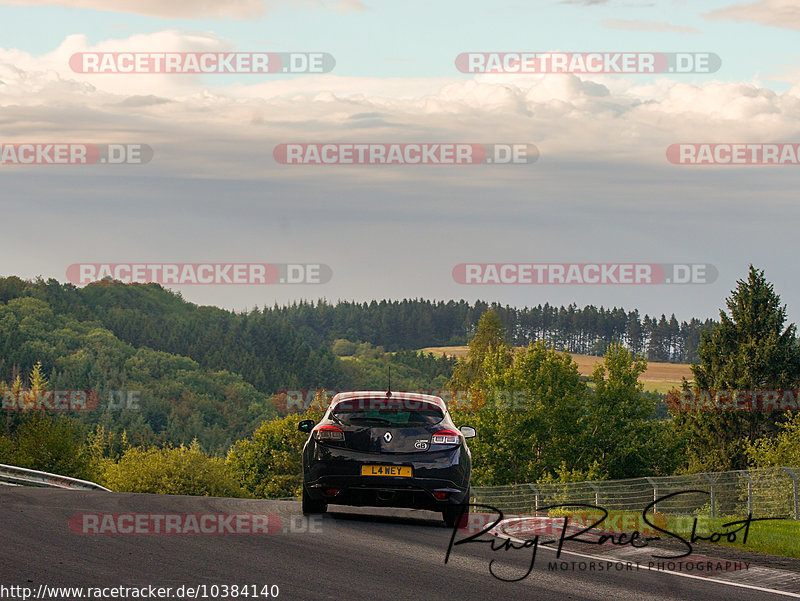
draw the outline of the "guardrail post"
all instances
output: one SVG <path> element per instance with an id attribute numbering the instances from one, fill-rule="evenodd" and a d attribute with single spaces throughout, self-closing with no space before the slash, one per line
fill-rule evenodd
<path id="1" fill-rule="evenodd" d="M 658 512 L 657 504 L 658 496 L 658 490 L 657 485 L 654 480 L 650 477 L 646 477 L 646 480 L 649 482 L 653 489 L 653 512 L 654 514 Z"/>
<path id="2" fill-rule="evenodd" d="M 538 513 L 539 502 L 539 498 L 540 494 L 538 488 L 533 484 L 528 484 L 528 485 L 535 494 L 534 516 Z"/>
<path id="3" fill-rule="evenodd" d="M 745 471 L 741 470 L 738 473 L 740 477 L 744 478 L 747 482 L 747 500 L 748 514 L 751 515 L 753 514 L 753 482 L 749 475 Z"/>
<path id="4" fill-rule="evenodd" d="M 600 492 L 599 488 L 595 483 L 588 481 L 585 483 L 588 485 L 594 490 L 595 494 L 595 504 L 596 506 L 600 506 Z"/>
<path id="5" fill-rule="evenodd" d="M 793 483 L 793 494 L 794 516 L 794 520 L 800 520 L 800 506 L 798 502 L 798 478 L 796 474 L 793 469 L 786 467 L 781 467 L 781 469 L 785 471 L 789 474 L 792 479 Z"/>
<path id="6" fill-rule="evenodd" d="M 711 517 L 714 518 L 716 517 L 716 486 L 714 482 L 707 473 L 701 473 L 710 484 L 711 508 Z"/>

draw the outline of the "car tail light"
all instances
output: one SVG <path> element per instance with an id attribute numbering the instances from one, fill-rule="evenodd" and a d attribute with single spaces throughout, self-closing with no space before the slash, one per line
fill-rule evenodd
<path id="1" fill-rule="evenodd" d="M 455 445 L 460 444 L 461 437 L 461 433 L 455 430 L 442 430 L 435 433 L 432 438 L 432 444 L 438 444 Z"/>
<path id="2" fill-rule="evenodd" d="M 339 489 L 331 488 L 324 490 L 324 495 L 331 497 L 335 496 L 339 494 Z"/>
<path id="3" fill-rule="evenodd" d="M 433 493 L 434 497 L 438 500 L 446 500 L 450 497 L 450 492 L 446 491 L 434 491 Z"/>
<path id="4" fill-rule="evenodd" d="M 321 441 L 344 441 L 344 432 L 338 427 L 331 425 L 320 425 L 315 427 L 313 431 L 315 439 Z"/>

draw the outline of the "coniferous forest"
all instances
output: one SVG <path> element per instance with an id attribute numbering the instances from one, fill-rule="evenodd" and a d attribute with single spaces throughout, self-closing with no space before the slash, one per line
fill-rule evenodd
<path id="1" fill-rule="evenodd" d="M 792 461 L 800 422 L 776 415 L 756 423 L 747 416 L 668 415 L 665 395 L 645 391 L 637 380 L 649 361 L 693 362 L 694 382 L 707 388 L 776 386 L 790 389 L 800 385 L 800 348 L 793 325 L 785 326 L 787 312 L 762 272 L 751 267 L 720 313 L 721 321 L 642 316 L 636 310 L 540 306 L 519 309 L 480 302 L 411 300 L 362 303 L 305 302 L 241 312 L 193 304 L 161 286 L 99 282 L 81 288 L 51 280 L 26 281 L 13 276 L 0 279 L 0 386 L 4 416 L 0 425 L 0 462 L 100 481 L 117 490 L 198 494 L 277 496 L 295 494 L 298 485 L 299 452 L 305 437 L 295 429 L 298 419 L 319 417 L 318 408 L 286 415 L 280 391 L 384 389 L 391 379 L 392 389 L 460 389 L 487 395 L 513 393 L 522 404 L 512 411 L 453 408 L 460 420 L 478 425 L 484 434 L 474 441 L 476 485 L 552 479 L 599 479 L 729 469 Z M 18 403 L 47 391 L 92 391 L 95 404 L 88 410 L 48 411 Z M 497 453 L 493 437 L 519 421 L 529 425 L 519 431 L 509 457 Z M 604 357 L 588 379 L 561 350 Z M 420 351 L 422 347 L 468 345 L 468 355 L 460 360 Z M 765 372 L 756 373 L 741 348 L 763 348 Z M 719 437 L 715 420 L 735 420 L 734 438 Z M 627 432 L 627 444 L 609 444 L 621 430 Z M 171 490 L 162 490 L 163 473 L 170 472 Z"/>

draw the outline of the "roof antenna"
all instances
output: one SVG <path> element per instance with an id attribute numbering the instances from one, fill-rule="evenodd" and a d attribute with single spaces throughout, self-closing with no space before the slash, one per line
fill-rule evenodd
<path id="1" fill-rule="evenodd" d="M 391 366 L 387 361 L 388 379 L 388 386 L 386 396 L 386 398 L 390 398 L 392 396 L 391 389 Z"/>

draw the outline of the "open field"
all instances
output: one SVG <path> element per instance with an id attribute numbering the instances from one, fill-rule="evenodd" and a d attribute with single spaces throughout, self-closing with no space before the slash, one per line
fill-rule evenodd
<path id="1" fill-rule="evenodd" d="M 741 529 L 730 543 L 727 536 L 723 536 L 716 544 L 756 552 L 787 557 L 800 558 L 800 522 L 789 519 L 780 519 L 765 521 L 755 521 L 750 525 L 746 543 Z M 716 533 L 729 533 L 737 530 L 741 525 L 727 526 L 728 523 L 743 520 L 746 516 L 714 518 L 704 515 L 694 517 L 657 514 L 649 513 L 649 522 L 687 539 L 691 538 L 693 526 L 696 520 L 696 534 L 707 538 Z M 624 511 L 610 510 L 606 519 L 597 526 L 598 530 L 615 533 L 631 532 L 635 530 L 648 536 L 665 537 L 643 521 L 641 511 Z M 551 510 L 548 515 L 556 517 L 567 515 L 572 522 L 582 527 L 589 527 L 603 516 L 599 513 L 559 510 Z"/>
<path id="2" fill-rule="evenodd" d="M 735 542 L 730 542 L 724 537 L 716 544 L 763 553 L 796 558 L 800 557 L 800 522 L 789 519 L 780 520 L 752 522 L 746 544 L 743 540 L 743 532 L 739 532 Z M 722 533 L 736 530 L 738 526 L 725 527 L 726 523 L 745 519 L 741 517 L 719 518 L 709 518 L 704 516 L 698 518 L 697 534 L 704 536 L 709 536 L 714 533 Z M 691 538 L 691 526 L 686 526 L 687 519 L 676 518 L 671 516 L 667 518 L 669 531 L 680 534 L 686 538 Z"/>
<path id="3" fill-rule="evenodd" d="M 690 381 L 693 379 L 689 364 L 682 364 L 658 362 L 648 362 L 647 371 L 640 377 L 640 381 L 645 384 L 645 390 L 665 393 L 674 388 L 679 387 L 683 377 Z M 577 354 L 571 354 L 572 359 L 577 363 L 580 373 L 584 375 L 589 376 L 597 363 L 602 361 L 602 357 Z M 448 356 L 462 357 L 467 354 L 468 346 L 447 346 L 445 347 L 428 347 L 421 350 L 438 355 L 444 354 Z"/>

